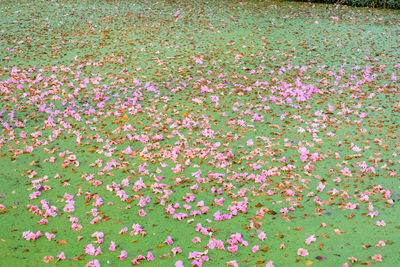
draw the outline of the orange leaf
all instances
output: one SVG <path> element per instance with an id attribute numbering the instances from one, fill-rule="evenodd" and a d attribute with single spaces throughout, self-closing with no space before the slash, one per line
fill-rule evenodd
<path id="1" fill-rule="evenodd" d="M 83 260 L 86 255 L 84 254 L 81 255 L 77 257 L 73 257 L 75 258 L 70 259 L 70 261 L 74 261 Z"/>
<path id="2" fill-rule="evenodd" d="M 267 252 L 268 252 L 269 248 L 270 247 L 266 246 L 262 249 L 261 248 L 262 251 Z"/>
<path id="3" fill-rule="evenodd" d="M 59 245 L 63 245 L 67 244 L 67 241 L 65 240 L 61 240 L 57 241 L 58 246 Z"/>

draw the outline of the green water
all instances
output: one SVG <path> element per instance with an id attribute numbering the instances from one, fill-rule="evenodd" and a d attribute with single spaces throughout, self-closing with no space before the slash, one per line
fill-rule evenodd
<path id="1" fill-rule="evenodd" d="M 2 129 L 0 136 L 0 204 L 5 205 L 0 211 L 0 265 L 31 266 L 53 265 L 83 266 L 96 258 L 104 266 L 128 266 L 140 254 L 154 253 L 154 261 L 141 261 L 144 266 L 173 266 L 177 260 L 190 267 L 189 252 L 205 252 L 210 238 L 196 231 L 196 223 L 202 223 L 215 239 L 224 241 L 226 250 L 208 249 L 206 266 L 226 266 L 226 262 L 235 260 L 239 266 L 264 266 L 271 260 L 275 266 L 341 266 L 353 257 L 363 264 L 394 266 L 400 261 L 399 238 L 399 125 L 400 36 L 399 11 L 354 8 L 342 6 L 262 1 L 0 1 L 1 88 L 0 106 Z M 202 200 L 210 211 L 178 221 L 164 210 L 169 204 L 181 203 L 176 213 L 189 213 Z M 47 218 L 48 224 L 41 225 L 37 222 L 45 217 L 30 213 L 26 205 L 42 206 L 42 199 L 57 208 L 57 216 Z M 103 232 L 102 254 L 95 256 L 85 254 L 85 247 L 97 239 L 90 237 L 96 231 Z M 248 201 L 246 210 L 225 221 L 214 220 L 214 213 L 229 214 L 228 207 L 244 201 Z M 227 240 L 235 233 L 240 233 L 249 246 L 240 245 L 237 252 L 229 253 Z M 106 189 L 114 183 L 120 184 L 127 177 L 130 187 L 121 187 L 130 197 L 122 202 L 115 192 Z M 213 178 L 191 190 L 197 179 L 192 174 L 200 170 L 202 179 L 213 173 L 223 174 L 223 179 Z M 304 102 L 287 93 L 303 86 L 308 98 Z M 74 196 L 74 212 L 65 212 L 65 192 Z M 24 240 L 23 231 L 39 231 L 44 235 L 33 241 Z M 165 186 L 159 194 L 151 188 L 157 175 Z M 146 236 L 128 234 L 137 222 L 146 232 Z M 268 170 L 274 172 L 261 183 L 249 174 L 260 175 Z M 70 217 L 78 217 L 82 230 L 72 231 Z M 95 200 L 85 199 L 89 194 L 101 197 L 104 204 L 98 207 L 93 206 Z M 196 198 L 187 212 L 183 206 L 188 193 Z M 141 177 L 146 186 L 137 192 L 130 189 Z M 91 224 L 93 208 L 97 208 L 102 221 Z M 309 158 L 303 162 L 300 157 L 299 147 L 307 148 Z M 379 215 L 373 218 L 367 215 L 370 202 Z M 137 206 L 141 196 L 152 198 L 144 207 Z M 308 249 L 309 255 L 304 257 L 297 255 L 299 248 Z M 149 141 L 135 140 L 134 134 L 149 136 Z M 80 166 L 64 161 L 73 154 Z M 230 151 L 235 155 L 223 161 L 217 159 Z M 304 240 L 314 234 L 317 241 L 307 245 Z M 180 174 L 172 170 L 178 163 L 185 167 Z M 170 249 L 179 246 L 183 252 L 174 256 Z M 135 153 L 131 156 L 122 153 L 129 145 Z M 46 265 L 41 259 L 50 255 L 55 259 Z M 169 235 L 175 241 L 171 246 L 163 243 Z M 268 237 L 263 241 L 256 237 L 262 230 Z M 117 258 L 123 249 L 129 256 L 123 260 Z M 108 251 L 112 240 L 118 245 L 115 251 Z M 220 207 L 213 202 L 222 197 L 226 200 Z M 55 233 L 56 237 L 48 241 L 45 232 Z M 358 206 L 354 209 L 342 208 L 349 202 Z M 105 165 L 119 162 L 110 170 L 103 170 Z M 140 172 L 138 166 L 144 163 L 148 172 Z M 45 178 L 38 185 L 36 189 L 31 181 Z M 214 132 L 213 137 L 202 133 L 209 128 Z M 57 261 L 57 254 L 65 253 L 66 259 Z M 118 234 L 123 227 L 130 229 L 126 235 Z M 34 200 L 28 196 L 35 192 L 42 192 Z M 375 222 L 385 220 L 386 226 L 380 228 Z M 269 210 L 262 216 L 257 214 L 263 207 Z M 320 183 L 326 186 L 320 193 L 316 188 Z M 196 235 L 202 239 L 200 243 L 191 242 Z M 261 248 L 256 254 L 251 251 L 256 244 Z M 141 208 L 148 214 L 142 217 L 137 214 Z M 382 262 L 375 262 L 375 255 L 382 255 Z M 349 168 L 351 178 L 340 171 Z M 314 152 L 319 155 L 315 161 L 309 159 Z M 339 190 L 339 195 L 327 194 L 334 189 Z M 222 190 L 221 194 L 211 193 L 213 188 Z M 369 194 L 369 200 L 360 200 L 363 194 Z M 176 158 L 168 158 L 175 148 Z M 101 181 L 102 185 L 94 186 L 93 180 Z M 166 204 L 160 206 L 163 194 Z M 295 208 L 286 214 L 284 208 Z M 386 246 L 375 246 L 383 240 Z M 296 193 L 289 197 L 288 189 Z M 253 119 L 256 113 L 262 120 Z M 254 145 L 246 145 L 251 138 Z M 310 92 L 308 85 L 317 89 Z M 91 173 L 92 181 L 85 180 Z M 264 182 L 264 193 L 259 188 Z M 218 96 L 218 105 L 212 100 Z"/>

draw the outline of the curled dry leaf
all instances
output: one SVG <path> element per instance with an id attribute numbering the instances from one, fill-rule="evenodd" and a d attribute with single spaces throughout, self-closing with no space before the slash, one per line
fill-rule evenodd
<path id="1" fill-rule="evenodd" d="M 42 260 L 42 262 L 47 263 L 54 261 L 54 257 L 52 256 L 44 256 Z"/>

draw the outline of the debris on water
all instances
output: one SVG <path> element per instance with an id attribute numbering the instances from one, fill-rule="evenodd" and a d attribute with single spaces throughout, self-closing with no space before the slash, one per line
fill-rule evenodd
<path id="1" fill-rule="evenodd" d="M 323 256 L 316 256 L 317 261 L 318 260 L 323 260 L 321 261 L 327 260 L 327 257 Z"/>

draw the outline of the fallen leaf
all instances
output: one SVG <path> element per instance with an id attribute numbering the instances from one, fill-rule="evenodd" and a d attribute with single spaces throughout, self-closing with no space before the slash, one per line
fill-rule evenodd
<path id="1" fill-rule="evenodd" d="M 269 248 L 270 247 L 266 246 L 262 249 L 261 248 L 262 251 L 267 252 L 268 252 Z"/>
<path id="2" fill-rule="evenodd" d="M 43 256 L 42 262 L 47 263 L 54 261 L 54 257 L 52 256 L 45 256 L 44 258 Z"/>
<path id="3" fill-rule="evenodd" d="M 318 260 L 322 260 L 323 261 L 327 259 L 325 256 L 316 256 L 317 261 Z"/>
<path id="4" fill-rule="evenodd" d="M 68 243 L 66 240 L 60 240 L 56 242 L 58 245 L 64 245 Z"/>

